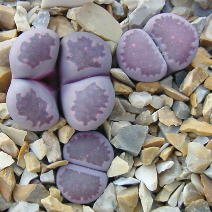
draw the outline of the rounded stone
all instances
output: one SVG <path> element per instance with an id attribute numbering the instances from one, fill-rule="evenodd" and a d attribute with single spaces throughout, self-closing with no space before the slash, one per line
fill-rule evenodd
<path id="1" fill-rule="evenodd" d="M 61 96 L 62 104 L 64 115 L 69 124 L 74 128 L 80 131 L 85 131 L 94 130 L 98 128 L 108 117 L 111 113 L 115 103 L 115 93 L 111 82 L 109 77 L 101 76 L 96 76 L 98 77 L 93 77 L 82 80 L 62 86 L 61 91 Z"/>
<path id="2" fill-rule="evenodd" d="M 36 79 L 41 79 L 50 74 L 54 71 L 54 69 L 56 62 L 59 50 L 59 38 L 57 34 L 53 31 L 48 29 L 40 28 L 38 29 L 32 29 L 28 31 L 23 33 L 17 38 L 12 47 L 9 56 L 11 70 L 12 72 L 13 78 Z"/>
<path id="3" fill-rule="evenodd" d="M 137 81 L 150 82 L 159 80 L 165 76 L 167 71 L 167 65 L 160 52 L 155 44 L 146 32 L 140 29 L 133 29 L 124 33 L 121 38 L 118 44 L 117 51 L 117 58 L 119 65 L 128 76 Z"/>
<path id="4" fill-rule="evenodd" d="M 86 204 L 92 202 L 98 198 L 104 191 L 106 187 L 108 179 L 105 173 L 80 166 L 71 164 L 58 168 L 56 179 L 56 183 L 63 196 L 69 201 L 73 203 L 80 204 Z"/>
<path id="5" fill-rule="evenodd" d="M 58 109 L 56 104 L 55 95 L 53 91 L 43 84 L 39 82 L 31 80 L 17 79 L 13 79 L 9 88 L 7 95 L 6 101 L 8 110 L 13 120 L 18 123 L 18 125 L 24 129 L 35 131 L 41 131 L 49 129 L 52 125 L 56 124 L 59 119 L 59 114 Z"/>
<path id="6" fill-rule="evenodd" d="M 196 53 L 199 45 L 199 37 L 195 28 L 184 18 L 174 14 L 168 13 L 163 13 L 154 16 L 148 21 L 144 28 L 144 29 L 150 36 L 154 41 L 159 48 L 167 64 L 169 72 L 174 72 L 186 68 L 190 64 Z"/>
<path id="7" fill-rule="evenodd" d="M 64 159 L 69 161 L 71 163 L 93 169 L 101 171 L 107 171 L 113 159 L 114 155 L 113 149 L 110 143 L 101 133 L 93 131 L 89 131 L 91 132 L 81 132 L 77 133 L 72 137 L 68 143 L 64 145 L 63 151 L 63 155 Z"/>
<path id="8" fill-rule="evenodd" d="M 63 85 L 68 83 L 77 81 L 86 78 L 94 76 L 104 75 L 109 76 L 109 72 L 111 67 L 112 60 L 111 51 L 109 45 L 100 38 L 92 33 L 84 32 L 75 32 L 66 37 L 62 39 L 61 44 L 61 54 L 60 61 L 61 81 Z"/>

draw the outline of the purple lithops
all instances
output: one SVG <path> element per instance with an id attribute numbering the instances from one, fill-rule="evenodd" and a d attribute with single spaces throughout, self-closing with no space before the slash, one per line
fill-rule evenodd
<path id="1" fill-rule="evenodd" d="M 59 40 L 58 36 L 54 31 L 47 29 L 33 29 L 20 35 L 12 47 L 9 55 L 11 71 L 12 71 L 13 78 L 38 79 L 42 79 L 54 71 L 59 49 Z"/>
<path id="2" fill-rule="evenodd" d="M 119 42 L 117 49 L 117 59 L 120 67 L 133 79 L 137 81 L 149 82 L 161 80 L 167 73 L 171 73 L 186 68 L 191 62 L 197 51 L 199 43 L 198 35 L 194 27 L 186 20 L 178 15 L 167 13 L 159 14 L 151 18 L 147 23 L 143 30 L 139 29 L 133 29 L 124 33 Z"/>
<path id="3" fill-rule="evenodd" d="M 35 131 L 42 131 L 48 129 L 58 121 L 59 117 L 59 113 L 56 102 L 55 89 L 50 86 L 35 80 L 42 79 L 42 80 L 52 74 L 54 75 L 55 65 L 59 49 L 59 38 L 56 33 L 51 30 L 45 29 L 35 29 L 26 32 L 19 36 L 12 47 L 10 53 L 10 63 L 12 74 L 12 79 L 10 87 L 7 94 L 7 105 L 10 115 L 22 128 Z"/>
<path id="4" fill-rule="evenodd" d="M 134 80 L 147 82 L 156 81 L 162 78 L 166 75 L 167 71 L 167 67 L 166 63 L 155 44 L 146 32 L 140 29 L 133 29 L 126 32 L 121 38 L 118 45 L 117 50 L 117 56 L 118 62 L 120 66 L 126 73 L 129 76 Z"/>
<path id="5" fill-rule="evenodd" d="M 66 143 L 63 149 L 63 155 L 64 159 L 69 161 L 74 164 L 83 166 L 101 171 L 106 171 L 109 167 L 114 156 L 113 149 L 110 143 L 109 142 L 101 133 L 93 131 L 89 131 L 91 132 L 81 132 L 74 135 L 67 144 Z"/>
<path id="6" fill-rule="evenodd" d="M 103 192 L 107 184 L 108 179 L 106 174 L 101 171 L 107 171 L 113 159 L 114 155 L 112 147 L 108 140 L 104 136 L 98 132 L 91 131 L 89 132 L 81 132 L 76 134 L 70 139 L 69 143 L 65 144 L 63 152 L 64 159 L 68 160 L 72 164 L 59 168 L 57 173 L 56 182 L 58 187 L 62 193 L 65 198 L 71 202 L 80 204 L 84 204 L 92 202 L 98 198 Z"/>
<path id="7" fill-rule="evenodd" d="M 70 125 L 80 131 L 96 130 L 106 119 L 112 111 L 115 100 L 115 95 L 113 87 L 109 77 L 109 72 L 111 65 L 111 52 L 107 43 L 95 35 L 85 32 L 75 32 L 67 37 L 63 38 L 61 47 L 60 72 L 62 81 L 61 94 L 61 98 L 64 115 Z"/>
<path id="8" fill-rule="evenodd" d="M 169 72 L 174 72 L 183 69 L 188 66 L 191 62 L 197 51 L 199 43 L 199 37 L 196 30 L 193 25 L 191 25 L 188 21 L 181 17 L 177 15 L 169 13 L 162 13 L 164 14 L 159 14 L 151 18 L 147 23 L 144 29 L 150 36 L 158 46 L 168 66 Z"/>

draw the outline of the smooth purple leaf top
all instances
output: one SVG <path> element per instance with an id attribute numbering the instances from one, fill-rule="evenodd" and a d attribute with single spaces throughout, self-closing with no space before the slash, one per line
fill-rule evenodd
<path id="1" fill-rule="evenodd" d="M 91 132 L 81 132 L 77 133 L 72 137 L 68 143 L 64 145 L 63 151 L 63 155 L 64 159 L 74 164 L 83 166 L 89 168 L 98 170 L 103 171 L 107 171 L 112 161 L 114 156 L 113 149 L 110 143 L 101 133 L 93 131 L 89 131 Z"/>
<path id="2" fill-rule="evenodd" d="M 30 80 L 17 79 L 13 79 L 7 94 L 7 98 L 6 100 L 8 109 L 11 116 L 21 127 L 28 130 L 41 131 L 46 130 L 58 121 L 59 117 L 59 113 L 57 107 L 55 97 L 52 91 L 42 83 Z"/>
<path id="3" fill-rule="evenodd" d="M 169 13 L 163 13 L 152 17 L 147 23 L 144 29 L 150 36 L 154 41 L 159 48 L 168 66 L 169 72 L 174 72 L 186 68 L 190 64 L 196 53 L 199 45 L 199 37 L 197 33 L 195 28 L 185 19 L 177 15 Z"/>
<path id="4" fill-rule="evenodd" d="M 104 191 L 106 187 L 107 183 L 107 175 L 103 172 L 98 171 L 87 168 L 80 166 L 71 164 L 58 168 L 56 179 L 56 183 L 63 196 L 69 201 L 74 203 L 81 204 L 86 204 L 92 202 L 98 198 Z"/>
<path id="5" fill-rule="evenodd" d="M 115 95 L 113 87 L 109 77 L 100 76 L 96 77 L 93 77 L 86 79 L 78 81 L 79 82 L 72 83 L 62 86 L 62 90 L 61 94 L 63 110 L 65 116 L 69 124 L 76 129 L 80 131 L 85 131 L 94 130 L 98 128 L 107 118 L 110 114 L 113 108 L 115 100 Z"/>
<path id="6" fill-rule="evenodd" d="M 73 82 L 89 77 L 95 76 L 104 75 L 108 76 L 112 61 L 111 51 L 109 45 L 99 37 L 93 34 L 85 32 L 75 32 L 66 37 L 62 39 L 61 44 L 60 70 L 61 74 L 61 78 L 62 84 L 66 84 L 72 82 Z"/>
<path id="7" fill-rule="evenodd" d="M 41 28 L 43 29 L 33 29 L 23 33 L 17 38 L 12 47 L 9 55 L 11 71 L 12 71 L 13 78 L 38 79 L 42 79 L 53 72 L 55 67 L 59 50 L 59 37 L 54 31 L 47 29 Z"/>
<path id="8" fill-rule="evenodd" d="M 119 65 L 128 76 L 137 81 L 151 82 L 159 80 L 165 76 L 167 71 L 167 67 L 166 63 L 155 44 L 152 40 L 147 33 L 140 29 L 133 29 L 124 33 L 121 38 L 118 44 L 117 51 L 117 57 Z"/>

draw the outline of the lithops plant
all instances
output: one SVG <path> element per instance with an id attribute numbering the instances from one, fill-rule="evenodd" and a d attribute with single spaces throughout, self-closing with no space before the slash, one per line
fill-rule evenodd
<path id="1" fill-rule="evenodd" d="M 150 19 L 147 23 L 144 29 L 150 36 L 154 41 L 159 48 L 167 64 L 169 72 L 174 72 L 186 68 L 191 62 L 197 51 L 199 43 L 199 37 L 197 32 L 193 25 L 191 25 L 188 21 L 181 17 L 177 15 L 169 13 L 163 13 L 155 16 Z"/>
<path id="2" fill-rule="evenodd" d="M 33 79 L 43 79 L 47 76 L 54 74 L 55 66 L 56 61 L 59 49 L 59 39 L 56 33 L 47 29 L 34 29 L 21 34 L 16 40 L 10 52 L 10 63 L 12 74 L 12 80 L 8 91 L 6 100 L 8 109 L 11 116 L 17 123 L 22 128 L 35 131 L 41 131 L 46 130 L 58 121 L 59 117 L 59 113 L 57 107 L 54 89 L 52 89 L 49 85 L 47 86 L 43 83 Z"/>
<path id="3" fill-rule="evenodd" d="M 67 144 L 64 145 L 63 151 L 63 155 L 64 159 L 69 161 L 74 164 L 83 166 L 101 171 L 106 171 L 109 167 L 114 156 L 113 149 L 111 145 L 107 139 L 100 133 L 95 131 L 92 131 L 88 132 L 80 132 L 74 135 Z"/>
<path id="4" fill-rule="evenodd" d="M 81 132 L 74 135 L 67 144 L 63 147 L 63 153 L 64 159 L 68 160 L 72 164 L 59 168 L 57 173 L 56 182 L 58 187 L 62 193 L 65 198 L 71 202 L 80 204 L 84 204 L 92 202 L 98 198 L 103 192 L 107 184 L 108 179 L 106 174 L 101 171 L 107 171 L 113 159 L 114 155 L 112 147 L 108 140 L 104 136 L 98 132 L 92 131 L 88 132 Z"/>
<path id="5" fill-rule="evenodd" d="M 117 59 L 120 67 L 133 79 L 137 81 L 150 82 L 160 80 L 167 74 L 186 68 L 191 62 L 197 51 L 199 43 L 198 35 L 194 27 L 186 20 L 178 15 L 167 13 L 159 14 L 151 18 L 147 23 L 143 30 L 137 29 L 129 30 L 122 35 L 117 48 Z"/>
<path id="6" fill-rule="evenodd" d="M 33 29 L 28 31 L 21 34 L 14 43 L 11 49 L 9 57 L 10 61 L 10 65 L 13 77 L 13 78 L 36 79 L 42 79 L 54 71 L 59 49 L 59 40 L 58 35 L 53 31 L 48 29 L 42 28 L 44 29 Z"/>
<path id="7" fill-rule="evenodd" d="M 76 32 L 64 38 L 61 43 L 60 73 L 61 75 L 61 99 L 64 115 L 70 125 L 80 131 L 96 130 L 106 119 L 110 114 L 113 108 L 115 100 L 115 95 L 113 87 L 109 77 L 109 72 L 111 65 L 111 52 L 107 43 L 95 35 L 85 32 Z"/>
<path id="8" fill-rule="evenodd" d="M 167 65 L 160 52 L 155 44 L 146 32 L 140 29 L 133 29 L 126 32 L 121 38 L 118 45 L 117 50 L 117 57 L 119 65 L 126 73 L 129 76 L 134 80 L 147 82 L 156 81 L 162 78 L 166 75 L 167 71 Z"/>

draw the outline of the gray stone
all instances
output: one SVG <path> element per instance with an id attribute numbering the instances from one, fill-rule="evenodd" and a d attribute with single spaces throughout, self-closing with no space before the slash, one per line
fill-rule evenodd
<path id="1" fill-rule="evenodd" d="M 158 109 L 162 108 L 163 107 L 165 102 L 163 98 L 159 96 L 153 95 L 152 98 L 152 100 L 150 104 L 153 108 Z"/>
<path id="2" fill-rule="evenodd" d="M 110 183 L 107 187 L 102 195 L 98 198 L 94 204 L 93 208 L 95 211 L 96 212 L 111 212 L 115 211 L 116 207 L 117 207 L 117 203 L 115 187 L 113 183 Z"/>
<path id="3" fill-rule="evenodd" d="M 183 102 L 179 101 L 175 101 L 172 108 L 175 114 L 178 118 L 183 119 L 183 120 L 188 118 L 190 115 L 190 109 L 188 105 Z"/>
<path id="4" fill-rule="evenodd" d="M 208 93 L 210 93 L 210 91 L 203 86 L 201 84 L 195 91 L 194 93 L 196 94 L 197 104 L 201 103 L 205 98 Z"/>
<path id="5" fill-rule="evenodd" d="M 161 84 L 164 85 L 169 86 L 167 87 L 172 87 L 173 79 L 173 75 L 172 77 L 171 75 L 167 77 L 160 81 Z"/>
<path id="6" fill-rule="evenodd" d="M 24 170 L 19 183 L 21 185 L 26 185 L 30 183 L 30 181 L 38 177 L 38 174 L 36 173 L 28 172 L 27 169 L 24 169 Z"/>
<path id="7" fill-rule="evenodd" d="M 146 136 L 148 132 L 148 128 L 147 126 L 133 125 L 132 126 L 128 126 L 121 129 L 117 135 L 111 140 L 111 142 L 116 148 L 124 150 L 130 153 L 135 156 L 137 156 L 138 155 L 145 140 Z"/>
<path id="8" fill-rule="evenodd" d="M 201 144 L 204 145 L 208 143 L 209 139 L 208 137 L 200 136 L 196 137 L 192 142 L 196 142 Z"/>
<path id="9" fill-rule="evenodd" d="M 116 17 L 121 18 L 119 17 L 124 17 L 125 16 L 125 12 L 122 3 L 121 5 L 118 1 L 114 1 L 112 4 L 113 13 Z"/>
<path id="10" fill-rule="evenodd" d="M 192 11 L 191 8 L 183 6 L 178 6 L 174 7 L 172 11 L 170 12 L 175 14 L 181 16 L 185 18 L 189 18 L 189 16 L 190 16 Z"/>
<path id="11" fill-rule="evenodd" d="M 9 209 L 8 212 L 30 212 L 28 211 L 33 212 L 39 212 L 39 205 L 35 203 L 30 203 L 22 201 L 19 202 Z"/>
<path id="12" fill-rule="evenodd" d="M 130 103 L 128 100 L 120 98 L 120 101 L 126 111 L 131 113 L 138 114 L 139 114 L 144 111 L 144 108 L 140 109 L 135 107 L 131 104 Z"/>
<path id="13" fill-rule="evenodd" d="M 131 124 L 131 123 L 127 121 L 120 121 L 118 122 L 112 122 L 111 127 L 111 133 L 113 137 L 117 135 L 121 128 L 122 129 L 124 127 L 132 125 Z"/>
<path id="14" fill-rule="evenodd" d="M 170 2 L 170 0 L 166 0 L 165 4 L 162 10 L 162 13 L 170 13 L 172 10 L 173 6 Z"/>
<path id="15" fill-rule="evenodd" d="M 194 0 L 171 0 L 171 3 L 175 6 L 191 6 L 193 1 Z"/>
<path id="16" fill-rule="evenodd" d="M 200 8 L 207 9 L 210 7 L 211 9 L 212 5 L 211 7 L 212 3 L 212 1 L 210 0 L 193 0 L 196 2 L 202 7 Z"/>
<path id="17" fill-rule="evenodd" d="M 185 212 L 211 212 L 210 208 L 209 207 L 208 202 L 204 201 L 206 200 L 201 199 L 196 201 L 190 202 L 192 203 L 185 208 Z"/>
<path id="18" fill-rule="evenodd" d="M 211 180 L 212 178 L 212 165 L 210 165 L 210 167 L 204 171 L 205 176 L 206 174 Z"/>
<path id="19" fill-rule="evenodd" d="M 1 195 L 0 193 L 0 211 L 2 211 L 6 210 L 12 206 L 12 202 L 7 202 Z"/>
<path id="20" fill-rule="evenodd" d="M 178 133 L 179 131 L 179 127 L 173 126 L 171 126 L 169 127 L 159 122 L 158 125 L 160 129 L 162 135 L 165 137 L 167 133 Z"/>
<path id="21" fill-rule="evenodd" d="M 35 19 L 32 23 L 32 25 L 36 28 L 43 28 L 41 27 L 47 28 L 50 20 L 50 16 L 49 12 L 44 10 L 45 11 L 39 11 L 39 12 L 36 18 Z"/>
<path id="22" fill-rule="evenodd" d="M 183 70 L 181 71 L 179 71 L 174 74 L 175 79 L 175 83 L 176 83 L 179 88 L 181 84 L 182 83 L 188 73 L 187 71 Z"/>
<path id="23" fill-rule="evenodd" d="M 50 172 L 42 173 L 40 176 L 40 181 L 43 183 L 54 183 L 55 181 L 54 173 L 53 170 L 48 171 Z"/>
<path id="24" fill-rule="evenodd" d="M 143 108 L 143 107 L 148 105 L 150 104 L 152 100 L 152 96 L 147 92 L 143 91 L 145 92 L 134 92 L 129 95 L 129 100 L 131 104 L 135 107 L 139 108 Z"/>
<path id="25" fill-rule="evenodd" d="M 148 0 L 150 1 L 139 1 L 138 4 L 137 8 L 129 15 L 129 22 L 130 26 L 136 27 L 140 27 L 144 25 L 148 20 L 150 18 L 154 15 L 160 12 L 164 6 L 165 4 L 165 0 L 156 0 L 158 1 L 152 0 Z"/>
<path id="26" fill-rule="evenodd" d="M 152 212 L 181 212 L 179 208 L 177 207 L 163 206 L 158 208 L 157 208 L 151 211 Z"/>
<path id="27" fill-rule="evenodd" d="M 155 122 L 156 121 L 158 120 L 155 120 L 149 110 L 147 110 L 141 113 L 141 114 L 136 117 L 135 123 L 137 124 L 146 125 L 150 125 L 150 124 Z"/>
<path id="28" fill-rule="evenodd" d="M 192 22 L 191 23 L 196 29 L 199 35 L 201 35 L 201 34 L 203 31 L 204 27 L 205 27 L 207 22 L 207 18 L 205 17 L 199 17 Z"/>

